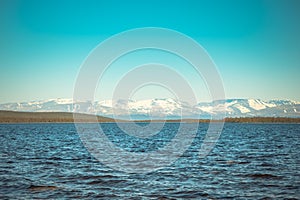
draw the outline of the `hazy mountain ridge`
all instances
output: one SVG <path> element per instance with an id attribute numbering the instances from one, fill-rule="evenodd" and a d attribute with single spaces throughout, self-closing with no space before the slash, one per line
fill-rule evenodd
<path id="1" fill-rule="evenodd" d="M 162 118 L 173 119 L 180 118 L 181 114 L 185 118 L 205 119 L 211 117 L 211 115 L 218 117 L 225 113 L 226 113 L 226 117 L 300 117 L 300 102 L 289 100 L 275 100 L 265 101 L 258 99 L 233 99 L 219 100 L 211 102 L 199 103 L 195 105 L 191 105 L 186 102 L 182 102 L 169 98 L 164 99 L 132 100 L 119 100 L 115 102 L 111 100 L 99 101 L 91 102 L 87 101 L 83 102 L 77 102 L 73 104 L 72 99 L 55 99 L 17 103 L 10 103 L 0 104 L 0 110 L 35 112 L 73 112 L 94 113 L 101 116 L 128 119 L 147 119 L 151 118 L 158 119 Z"/>

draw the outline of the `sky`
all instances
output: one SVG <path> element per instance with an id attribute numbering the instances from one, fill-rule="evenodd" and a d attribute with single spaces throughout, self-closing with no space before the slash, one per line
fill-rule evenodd
<path id="1" fill-rule="evenodd" d="M 75 83 L 82 64 L 91 51 L 100 43 L 114 35 L 130 29 L 146 27 L 160 27 L 174 30 L 189 36 L 203 46 L 215 63 L 223 81 L 226 98 L 257 98 L 266 100 L 273 99 L 290 99 L 299 101 L 300 71 L 300 1 L 294 0 L 283 1 L 279 0 L 261 1 L 251 0 L 208 1 L 160 0 L 144 1 L 132 0 L 116 1 L 112 0 L 100 1 L 35 0 L 0 0 L 0 103 L 38 100 L 54 98 L 72 98 Z M 199 101 L 209 101 L 209 93 L 201 77 L 196 77 L 188 64 L 176 57 L 165 52 L 151 51 L 142 51 L 117 60 L 101 80 L 103 84 L 97 90 L 95 97 L 110 99 L 113 88 L 120 78 L 133 64 L 153 61 L 171 65 L 189 81 Z M 156 86 L 148 86 L 133 94 L 138 98 L 162 97 L 170 92 Z"/>

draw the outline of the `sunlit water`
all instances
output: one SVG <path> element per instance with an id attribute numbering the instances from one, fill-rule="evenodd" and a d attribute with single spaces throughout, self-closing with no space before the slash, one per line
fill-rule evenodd
<path id="1" fill-rule="evenodd" d="M 199 159 L 199 150 L 208 126 L 207 124 L 200 124 L 197 135 L 189 149 L 173 164 L 157 171 L 145 174 L 129 174 L 111 169 L 102 164 L 89 153 L 83 145 L 73 124 L 1 124 L 0 129 L 0 199 L 30 199 L 34 198 L 43 199 L 63 198 L 110 199 L 224 199 L 228 198 L 243 199 L 300 199 L 300 125 L 294 124 L 225 124 L 223 132 L 216 146 L 210 154 L 204 159 Z M 166 124 L 162 131 L 149 139 L 139 139 L 121 133 L 116 124 L 107 123 L 102 125 L 108 137 L 120 147 L 133 152 L 143 152 L 158 149 L 167 143 L 176 133 L 179 124 Z"/>

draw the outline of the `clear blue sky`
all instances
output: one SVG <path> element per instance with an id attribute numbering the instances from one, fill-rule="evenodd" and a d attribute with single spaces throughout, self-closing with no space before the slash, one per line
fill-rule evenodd
<path id="1" fill-rule="evenodd" d="M 274 0 L 266 1 L 245 0 L 235 1 L 231 0 L 217 1 L 175 1 L 159 0 L 143 1 L 139 0 L 119 1 L 63 1 L 50 0 L 38 1 L 26 0 L 22 1 L 12 0 L 0 0 L 0 103 L 44 99 L 61 97 L 66 98 L 72 97 L 74 83 L 82 62 L 92 49 L 106 38 L 125 30 L 142 27 L 162 27 L 177 30 L 191 37 L 200 43 L 209 53 L 217 65 L 223 80 L 227 98 L 253 98 L 270 99 L 279 98 L 300 100 L 299 88 L 300 84 L 300 1 L 295 0 L 279 1 Z"/>

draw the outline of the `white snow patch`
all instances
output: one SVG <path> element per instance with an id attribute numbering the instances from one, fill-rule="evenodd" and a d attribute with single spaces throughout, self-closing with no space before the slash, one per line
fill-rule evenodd
<path id="1" fill-rule="evenodd" d="M 262 101 L 261 103 L 265 105 L 267 107 L 276 107 L 277 105 L 273 103 L 269 103 Z"/>
<path id="2" fill-rule="evenodd" d="M 253 99 L 249 99 L 248 102 L 250 107 L 256 110 L 261 110 L 266 108 L 266 104 L 265 106 L 261 101 Z"/>
<path id="3" fill-rule="evenodd" d="M 226 107 L 232 106 L 233 105 L 239 102 L 235 101 L 237 100 L 230 102 L 231 103 L 227 102 L 225 103 Z"/>
<path id="4" fill-rule="evenodd" d="M 113 107 L 112 103 L 113 105 L 112 100 L 104 100 L 97 103 L 101 106 L 112 108 Z"/>
<path id="5" fill-rule="evenodd" d="M 54 99 L 52 100 L 58 104 L 72 104 L 73 103 L 73 99 L 69 99 L 57 98 L 59 99 Z"/>
<path id="6" fill-rule="evenodd" d="M 241 113 L 247 113 L 251 111 L 247 108 L 243 106 L 239 105 L 235 105 L 234 107 L 235 107 L 241 111 Z"/>
<path id="7" fill-rule="evenodd" d="M 202 106 L 197 108 L 200 109 L 200 110 L 208 113 L 212 113 L 213 107 L 211 106 Z"/>

